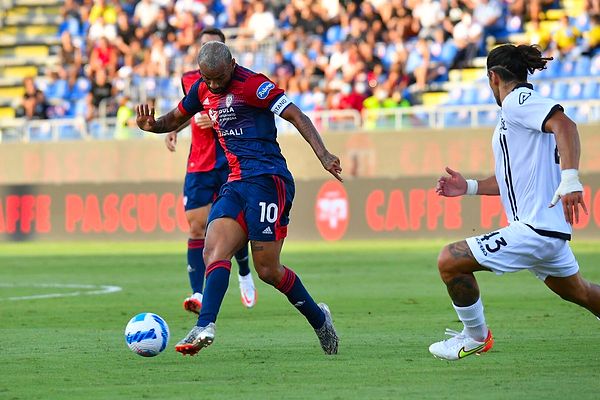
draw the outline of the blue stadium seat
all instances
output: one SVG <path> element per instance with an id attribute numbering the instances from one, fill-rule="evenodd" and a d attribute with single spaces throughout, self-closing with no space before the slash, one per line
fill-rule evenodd
<path id="1" fill-rule="evenodd" d="M 455 87 L 449 91 L 448 99 L 446 102 L 447 105 L 457 105 L 461 104 L 462 93 L 462 89 L 459 87 Z"/>
<path id="2" fill-rule="evenodd" d="M 595 76 L 599 76 L 600 74 L 600 54 L 594 56 L 591 60 L 590 71 L 590 75 Z"/>
<path id="3" fill-rule="evenodd" d="M 552 91 L 552 84 L 547 81 L 542 81 L 537 86 L 536 90 L 544 97 L 548 97 L 551 95 Z"/>
<path id="4" fill-rule="evenodd" d="M 461 102 L 459 104 L 471 105 L 480 103 L 478 100 L 478 91 L 477 87 L 473 86 L 469 86 L 464 89 Z"/>
<path id="5" fill-rule="evenodd" d="M 560 73 L 560 77 L 567 77 L 574 76 L 575 72 L 575 62 L 570 60 L 568 60 L 561 63 Z"/>
<path id="6" fill-rule="evenodd" d="M 340 25 L 334 25 L 330 27 L 326 30 L 325 37 L 325 44 L 327 45 L 331 45 L 338 42 L 342 41 L 345 37 L 346 35 L 344 31 Z"/>
<path id="7" fill-rule="evenodd" d="M 546 69 L 539 71 L 535 72 L 533 76 L 537 78 L 542 79 L 550 78 L 550 79 L 558 77 L 560 73 L 562 65 L 561 60 L 556 59 L 549 61 L 546 65 Z"/>
<path id="8" fill-rule="evenodd" d="M 451 66 L 456 56 L 457 52 L 458 51 L 456 46 L 452 41 L 448 40 L 444 43 L 440 56 L 440 61 L 449 68 Z"/>
<path id="9" fill-rule="evenodd" d="M 567 94 L 568 88 L 568 84 L 565 82 L 558 81 L 560 82 L 555 82 L 552 87 L 552 91 L 551 92 L 550 97 L 556 100 L 561 100 L 565 99 Z"/>
<path id="10" fill-rule="evenodd" d="M 58 136 L 60 140 L 78 140 L 82 139 L 82 135 L 81 134 L 75 127 L 70 125 L 65 125 L 67 126 L 60 126 L 58 129 Z"/>
<path id="11" fill-rule="evenodd" d="M 568 100 L 577 100 L 582 99 L 582 84 L 579 82 L 571 82 L 568 87 L 566 98 Z"/>
<path id="12" fill-rule="evenodd" d="M 588 81 L 583 84 L 582 94 L 582 98 L 585 99 L 596 99 L 600 97 L 598 91 L 598 83 L 595 81 Z"/>
<path id="13" fill-rule="evenodd" d="M 574 73 L 575 76 L 589 76 L 590 74 L 591 60 L 589 57 L 580 57 L 575 64 Z"/>

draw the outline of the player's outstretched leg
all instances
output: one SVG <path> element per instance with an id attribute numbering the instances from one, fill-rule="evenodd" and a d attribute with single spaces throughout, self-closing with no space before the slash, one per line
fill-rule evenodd
<path id="1" fill-rule="evenodd" d="M 249 266 L 249 261 L 248 246 L 244 245 L 235 255 L 236 262 L 238 263 L 239 269 L 239 273 L 238 277 L 241 299 L 242 304 L 247 308 L 251 308 L 256 304 L 257 298 L 257 293 Z"/>
<path id="2" fill-rule="evenodd" d="M 290 269 L 284 266 L 280 266 L 284 271 L 283 277 L 275 287 L 286 296 L 289 302 L 293 305 L 304 315 L 315 331 L 322 347 L 323 351 L 327 354 L 337 354 L 339 341 L 328 306 L 322 303 L 317 305 L 312 298 L 302 283 L 299 277 Z"/>
<path id="3" fill-rule="evenodd" d="M 575 274 L 567 277 L 554 277 L 548 276 L 544 282 L 549 288 L 565 300 L 575 303 L 588 310 L 600 319 L 600 286 L 596 284 L 589 282 L 582 278 L 580 271 Z"/>

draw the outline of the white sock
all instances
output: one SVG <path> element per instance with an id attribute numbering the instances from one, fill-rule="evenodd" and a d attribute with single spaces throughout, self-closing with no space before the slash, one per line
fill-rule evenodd
<path id="1" fill-rule="evenodd" d="M 481 297 L 473 304 L 466 307 L 459 307 L 453 304 L 453 306 L 457 313 L 459 318 L 464 323 L 464 328 L 463 332 L 467 335 L 478 341 L 484 341 L 488 334 L 488 329 L 485 321 L 483 303 L 482 305 Z"/>
<path id="2" fill-rule="evenodd" d="M 203 299 L 203 294 L 201 293 L 194 293 L 191 297 L 196 299 L 200 301 L 201 303 Z"/>

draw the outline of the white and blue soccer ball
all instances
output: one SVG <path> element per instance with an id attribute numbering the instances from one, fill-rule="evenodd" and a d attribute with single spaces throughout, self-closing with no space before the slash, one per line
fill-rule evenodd
<path id="1" fill-rule="evenodd" d="M 139 355 L 146 357 L 152 357 L 158 355 L 165 349 L 168 344 L 170 335 L 168 326 L 164 319 L 153 313 L 146 312 L 135 315 L 128 323 L 125 329 L 125 340 L 128 346 L 131 350 Z"/>

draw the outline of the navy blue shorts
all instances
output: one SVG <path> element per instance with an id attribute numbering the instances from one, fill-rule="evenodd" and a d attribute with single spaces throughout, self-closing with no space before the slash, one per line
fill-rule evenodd
<path id="1" fill-rule="evenodd" d="M 223 168 L 205 172 L 186 173 L 183 191 L 184 199 L 183 197 L 184 207 L 186 211 L 206 206 L 214 202 L 222 186 L 227 180 L 229 172 L 229 168 Z"/>
<path id="2" fill-rule="evenodd" d="M 241 180 L 228 182 L 222 187 L 218 197 L 213 204 L 208 219 L 208 223 L 219 218 L 228 217 L 238 221 L 247 234 L 249 240 L 262 241 L 275 241 L 287 237 L 287 226 L 289 222 L 289 214 L 295 192 L 294 182 L 275 175 L 262 175 Z"/>

